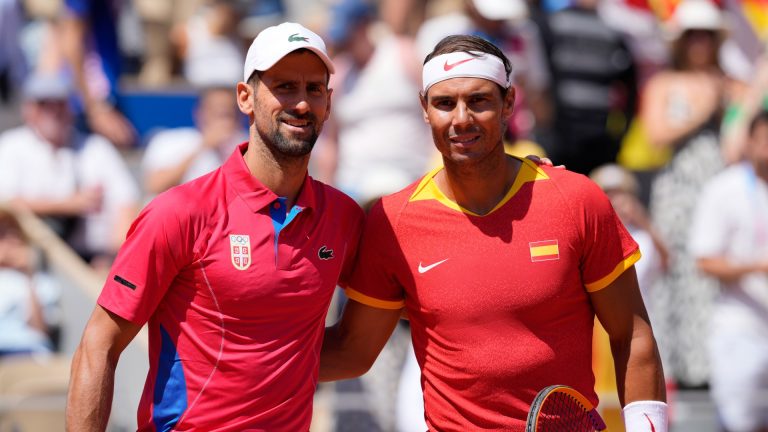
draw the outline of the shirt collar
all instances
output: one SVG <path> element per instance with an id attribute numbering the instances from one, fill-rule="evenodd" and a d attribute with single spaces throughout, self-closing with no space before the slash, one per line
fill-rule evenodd
<path id="1" fill-rule="evenodd" d="M 445 167 L 439 166 L 434 169 L 424 176 L 410 197 L 409 201 L 432 200 L 436 200 L 448 207 L 461 212 L 475 216 L 482 217 L 482 216 L 464 208 L 444 195 L 433 178 Z M 485 216 L 490 215 L 511 200 L 524 184 L 530 182 L 550 179 L 545 171 L 534 162 L 526 158 L 522 158 L 511 156 L 521 161 L 520 169 L 517 174 L 515 180 L 503 199 L 489 212 Z"/>
<path id="2" fill-rule="evenodd" d="M 244 142 L 237 147 L 223 165 L 222 168 L 228 183 L 234 190 L 236 194 L 242 198 L 254 213 L 273 203 L 279 196 L 269 189 L 250 173 L 243 156 L 248 147 L 249 142 Z M 304 182 L 299 193 L 295 204 L 301 208 L 314 208 L 317 201 L 313 181 L 309 175 L 305 174 Z"/>

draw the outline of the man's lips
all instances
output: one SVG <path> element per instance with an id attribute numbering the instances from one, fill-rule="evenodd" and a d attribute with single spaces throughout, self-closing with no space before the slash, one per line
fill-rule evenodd
<path id="1" fill-rule="evenodd" d="M 478 141 L 481 135 L 478 134 L 463 134 L 461 135 L 449 136 L 449 141 L 454 144 L 462 146 L 466 146 L 471 145 Z"/>
<path id="2" fill-rule="evenodd" d="M 279 120 L 290 129 L 303 132 L 308 130 L 312 128 L 314 123 L 311 119 L 307 118 L 283 118 Z"/>
<path id="3" fill-rule="evenodd" d="M 307 119 L 282 119 L 281 121 L 286 124 L 296 127 L 305 127 L 311 124 L 311 123 L 312 122 Z"/>

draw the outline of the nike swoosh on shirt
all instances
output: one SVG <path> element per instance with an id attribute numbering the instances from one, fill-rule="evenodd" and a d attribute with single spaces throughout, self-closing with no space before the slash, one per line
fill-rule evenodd
<path id="1" fill-rule="evenodd" d="M 455 67 L 459 65 L 476 59 L 475 57 L 471 57 L 471 58 L 464 59 L 456 62 L 449 65 L 447 60 L 445 61 L 444 66 L 444 71 L 449 71 Z"/>
<path id="2" fill-rule="evenodd" d="M 650 425 L 651 429 L 651 432 L 656 432 L 655 426 L 654 425 L 652 421 L 647 414 L 644 413 L 644 415 L 648 421 Z"/>
<path id="3" fill-rule="evenodd" d="M 430 270 L 443 263 L 447 261 L 449 259 L 447 258 L 443 260 L 423 267 L 421 261 L 418 266 L 418 272 L 421 274 L 425 273 Z"/>

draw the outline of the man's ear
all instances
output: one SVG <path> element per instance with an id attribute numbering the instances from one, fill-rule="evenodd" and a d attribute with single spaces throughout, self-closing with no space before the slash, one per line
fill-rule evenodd
<path id="1" fill-rule="evenodd" d="M 427 116 L 428 100 L 428 96 L 424 93 L 419 93 L 419 98 L 422 108 L 423 119 L 425 123 L 429 124 L 428 115 Z"/>
<path id="2" fill-rule="evenodd" d="M 238 82 L 236 89 L 237 102 L 239 110 L 244 114 L 252 118 L 254 111 L 254 88 L 250 85 L 244 82 Z"/>
<path id="3" fill-rule="evenodd" d="M 332 96 L 333 90 L 332 88 L 328 88 L 327 95 L 327 105 L 326 112 L 324 117 L 324 121 L 327 121 L 329 118 L 331 113 L 332 103 Z"/>
<path id="4" fill-rule="evenodd" d="M 504 99 L 503 105 L 502 118 L 508 118 L 513 114 L 516 95 L 515 89 L 512 85 L 507 90 Z"/>

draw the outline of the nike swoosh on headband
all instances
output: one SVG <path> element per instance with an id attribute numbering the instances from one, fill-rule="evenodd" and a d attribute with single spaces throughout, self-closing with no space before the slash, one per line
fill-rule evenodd
<path id="1" fill-rule="evenodd" d="M 443 66 L 444 71 L 449 71 L 455 67 L 459 65 L 476 59 L 475 57 L 469 57 L 471 58 L 464 59 L 456 62 L 449 65 L 447 59 L 445 62 Z"/>

